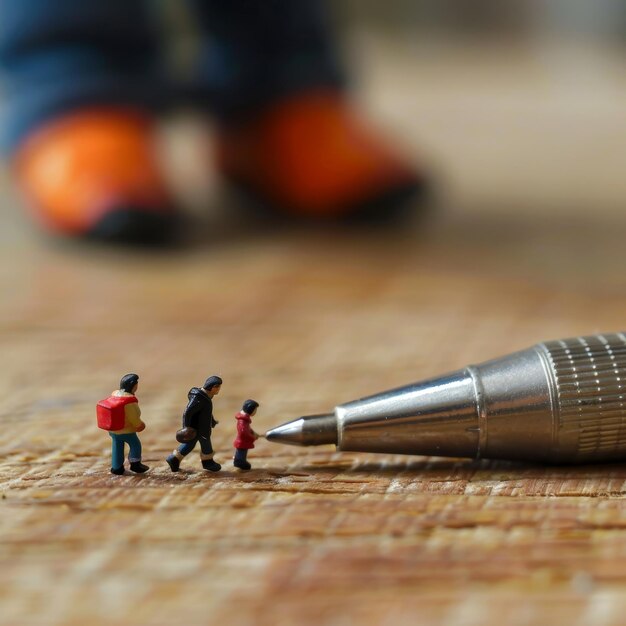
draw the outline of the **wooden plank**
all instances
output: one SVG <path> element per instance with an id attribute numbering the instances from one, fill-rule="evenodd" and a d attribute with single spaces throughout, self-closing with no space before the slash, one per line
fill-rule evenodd
<path id="1" fill-rule="evenodd" d="M 624 623 L 626 469 L 620 465 L 572 468 L 547 468 L 506 463 L 336 453 L 331 447 L 303 450 L 260 443 L 250 456 L 255 470 L 237 474 L 230 465 L 235 413 L 248 396 L 262 402 L 254 424 L 260 431 L 299 414 L 326 410 L 338 402 L 431 375 L 560 336 L 624 329 L 625 284 L 622 216 L 610 213 L 612 189 L 602 222 L 595 213 L 540 218 L 538 204 L 521 214 L 515 204 L 481 207 L 479 196 L 456 189 L 453 210 L 442 209 L 404 233 L 264 233 L 240 228 L 234 238 L 220 222 L 213 225 L 207 244 L 180 255 L 107 255 L 101 251 L 46 247 L 9 221 L 0 252 L 0 398 L 0 622 L 8 624 L 271 624 L 419 624 L 455 626 L 546 623 L 609 626 Z M 128 370 L 141 374 L 139 397 L 148 429 L 141 435 L 150 472 L 143 476 L 110 476 L 108 436 L 95 427 L 94 406 Z M 163 459 L 172 448 L 188 389 L 214 372 L 224 376 L 224 387 L 214 406 L 220 423 L 213 440 L 225 470 L 217 476 L 203 473 L 196 452 L 177 476 L 170 473 Z M 472 146 L 461 143 L 459 148 L 470 161 Z"/>

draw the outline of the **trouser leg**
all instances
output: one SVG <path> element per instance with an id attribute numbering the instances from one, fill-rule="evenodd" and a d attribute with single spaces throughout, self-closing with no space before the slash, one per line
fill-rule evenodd
<path id="1" fill-rule="evenodd" d="M 178 448 L 174 450 L 172 454 L 180 461 L 192 451 L 195 447 L 199 439 L 195 439 L 189 442 L 181 444 Z"/>
<path id="2" fill-rule="evenodd" d="M 214 456 L 214 452 L 212 446 L 210 438 L 206 438 L 202 437 L 199 441 L 200 441 L 201 451 L 201 460 L 204 461 L 212 460 Z"/>
<path id="3" fill-rule="evenodd" d="M 142 458 L 142 446 L 139 438 L 136 433 L 131 433 L 133 434 L 128 435 L 127 442 L 129 445 L 129 452 L 128 459 L 130 463 L 140 462 Z"/>
<path id="4" fill-rule="evenodd" d="M 110 434 L 112 441 L 112 457 L 111 468 L 118 469 L 124 465 L 124 440 L 118 435 Z"/>
<path id="5" fill-rule="evenodd" d="M 240 463 L 245 463 L 247 460 L 247 456 L 248 450 L 246 449 L 241 449 L 237 448 L 235 451 L 234 459 L 235 463 L 242 462 Z"/>
<path id="6" fill-rule="evenodd" d="M 225 120 L 235 119 L 283 96 L 314 87 L 339 87 L 343 80 L 326 5 L 323 0 L 264 0 L 258 3 L 247 0 L 189 0 L 205 36 L 197 70 L 197 86 L 200 97 L 213 108 L 218 117 Z"/>
<path id="7" fill-rule="evenodd" d="M 146 0 L 0 0 L 0 65 L 4 72 L 4 90 L 6 94 L 2 139 L 5 150 L 13 149 L 31 129 L 47 119 L 78 107 L 115 104 L 152 108 L 159 98 L 157 39 Z"/>

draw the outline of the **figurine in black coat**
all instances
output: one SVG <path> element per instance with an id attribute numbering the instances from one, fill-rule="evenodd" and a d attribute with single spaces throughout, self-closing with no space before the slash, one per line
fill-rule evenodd
<path id="1" fill-rule="evenodd" d="M 205 382 L 202 388 L 195 387 L 190 390 L 188 396 L 189 401 L 183 415 L 183 428 L 177 432 L 176 439 L 182 444 L 165 459 L 172 471 L 178 472 L 182 459 L 192 451 L 198 442 L 200 443 L 202 465 L 204 469 L 215 472 L 221 470 L 221 465 L 214 460 L 214 454 L 211 442 L 212 429 L 219 423 L 213 418 L 213 407 L 212 398 L 219 393 L 223 380 L 218 376 L 211 376 Z"/>

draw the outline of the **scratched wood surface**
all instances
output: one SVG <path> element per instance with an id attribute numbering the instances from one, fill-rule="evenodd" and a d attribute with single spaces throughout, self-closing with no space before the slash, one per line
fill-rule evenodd
<path id="1" fill-rule="evenodd" d="M 542 339 L 625 328 L 626 292 L 624 219 L 615 209 L 621 177 L 597 186 L 594 206 L 582 202 L 577 178 L 567 203 L 553 202 L 564 189 L 546 177 L 540 190 L 506 178 L 497 148 L 478 162 L 470 157 L 481 145 L 459 136 L 452 155 L 450 130 L 461 126 L 464 104 L 455 109 L 453 84 L 445 88 L 432 76 L 432 92 L 417 111 L 429 120 L 428 141 L 452 172 L 447 201 L 413 227 L 400 232 L 272 232 L 214 222 L 203 243 L 174 255 L 108 254 L 97 249 L 49 246 L 33 235 L 12 210 L 4 210 L 0 252 L 0 424 L 0 623 L 15 626 L 31 624 L 96 625 L 100 624 L 425 625 L 568 624 L 602 626 L 624 624 L 626 612 L 626 465 L 552 468 L 497 462 L 337 453 L 330 447 L 305 450 L 260 443 L 250 456 L 254 471 L 236 474 L 231 465 L 234 416 L 244 398 L 253 397 L 262 403 L 254 425 L 260 431 L 299 414 L 328 410 L 335 403 L 518 349 Z M 142 476 L 109 474 L 109 438 L 95 427 L 94 403 L 108 394 L 127 370 L 141 374 L 139 397 L 148 429 L 141 436 L 150 472 Z M 195 452 L 176 476 L 165 465 L 189 388 L 215 372 L 224 376 L 223 390 L 216 402 L 215 456 L 225 465 L 218 476 L 202 472 Z M 390 114 L 384 90 L 374 88 L 368 101 L 391 127 L 404 123 Z M 449 123 L 437 125 L 436 93 L 448 106 Z M 601 133 L 624 131 L 603 108 Z M 534 114 L 547 128 L 561 113 L 549 107 Z M 567 166 L 555 162 L 558 180 L 566 180 Z M 408 144 L 418 147 L 420 131 L 409 132 Z M 505 144 L 522 132 L 512 123 Z M 577 140 L 560 127 L 569 149 Z M 526 146 L 529 164 L 537 146 Z M 597 160 L 589 170 L 601 177 Z M 387 85 L 403 94 L 401 83 Z"/>

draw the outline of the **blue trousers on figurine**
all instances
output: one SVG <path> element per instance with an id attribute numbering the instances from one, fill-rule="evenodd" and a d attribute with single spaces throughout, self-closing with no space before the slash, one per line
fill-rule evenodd
<path id="1" fill-rule="evenodd" d="M 200 36 L 200 51 L 183 85 L 164 74 L 156 6 L 161 3 L 151 0 L 0 0 L 0 64 L 5 76 L 2 144 L 9 153 L 29 131 L 46 120 L 73 109 L 93 105 L 115 105 L 136 106 L 150 111 L 168 106 L 173 100 L 188 99 L 206 108 L 223 121 L 239 116 L 281 96 L 311 87 L 335 86 L 341 82 L 322 0 L 190 0 L 175 3 L 175 9 L 187 8 Z"/>
<path id="2" fill-rule="evenodd" d="M 124 458 L 125 444 L 129 445 L 129 453 L 128 458 L 130 463 L 140 462 L 142 457 L 142 448 L 140 440 L 136 433 L 119 434 L 109 433 L 112 440 L 112 462 L 111 466 L 116 469 L 122 467 L 124 463 Z"/>
<path id="3" fill-rule="evenodd" d="M 181 444 L 178 448 L 178 451 L 183 457 L 188 455 L 195 447 L 198 442 L 200 442 L 201 450 L 201 458 L 212 458 L 213 454 L 213 450 L 212 445 L 210 439 L 202 437 L 201 438 L 197 438 L 189 442 Z"/>
<path id="4" fill-rule="evenodd" d="M 235 463 L 246 463 L 247 461 L 247 456 L 248 450 L 246 449 L 242 449 L 239 448 L 235 449 L 234 459 Z"/>

